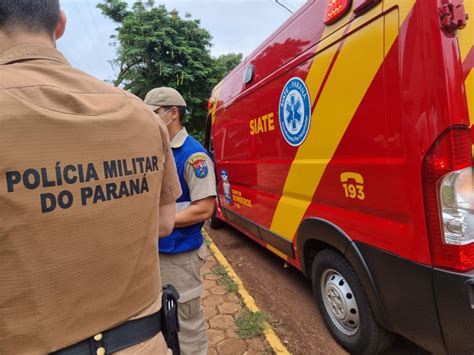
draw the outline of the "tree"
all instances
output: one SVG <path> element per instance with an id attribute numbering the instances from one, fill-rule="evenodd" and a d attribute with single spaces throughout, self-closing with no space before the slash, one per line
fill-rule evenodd
<path id="1" fill-rule="evenodd" d="M 242 61 L 242 54 L 228 53 L 230 54 L 225 54 L 220 56 L 215 59 L 216 79 L 219 81 Z"/>
<path id="2" fill-rule="evenodd" d="M 241 54 L 227 54 L 215 59 L 210 55 L 210 50 L 212 37 L 207 30 L 200 27 L 200 20 L 192 19 L 190 14 L 186 14 L 184 20 L 176 10 L 168 11 L 163 4 L 155 8 L 153 0 L 143 1 L 139 0 L 134 3 L 130 10 L 126 1 L 120 0 L 106 0 L 97 5 L 104 15 L 118 23 L 117 34 L 114 38 L 118 44 L 117 57 L 112 63 L 120 69 L 114 84 L 116 86 L 121 86 L 142 98 L 154 87 L 169 86 L 178 90 L 184 97 L 188 105 L 189 116 L 186 125 L 191 134 L 202 140 L 204 136 L 204 129 L 207 110 L 207 101 L 214 86 L 224 77 L 227 72 L 238 64 L 242 58 Z"/>

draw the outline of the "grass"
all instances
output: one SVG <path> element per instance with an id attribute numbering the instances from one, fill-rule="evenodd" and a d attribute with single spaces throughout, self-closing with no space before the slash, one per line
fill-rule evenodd
<path id="1" fill-rule="evenodd" d="M 236 334 L 242 339 L 246 339 L 258 337 L 262 335 L 265 329 L 265 323 L 269 318 L 267 314 L 259 311 L 254 313 L 252 312 L 244 312 L 240 317 L 235 320 L 235 324 L 237 328 Z"/>
<path id="2" fill-rule="evenodd" d="M 235 320 L 235 324 L 237 329 L 236 334 L 242 339 L 248 339 L 262 336 L 265 329 L 265 322 L 268 322 L 269 317 L 266 313 L 258 311 L 259 312 L 251 312 L 247 310 L 240 317 Z M 229 276 L 225 267 L 221 265 L 216 265 L 211 268 L 211 273 L 220 277 L 217 281 L 219 285 L 224 286 L 227 292 L 238 292 L 238 286 Z M 206 237 L 203 242 L 208 246 L 212 243 Z"/>
<path id="3" fill-rule="evenodd" d="M 238 286 L 228 275 L 226 270 L 223 266 L 219 265 L 214 265 L 216 266 L 212 267 L 211 272 L 216 275 L 220 276 L 221 277 L 217 281 L 219 285 L 224 286 L 227 292 L 235 292 L 238 290 Z"/>
<path id="4" fill-rule="evenodd" d="M 206 235 L 204 235 L 204 243 L 208 249 L 208 253 L 209 251 L 210 255 L 214 255 L 214 251 L 210 248 L 211 243 L 212 245 L 212 240 Z"/>

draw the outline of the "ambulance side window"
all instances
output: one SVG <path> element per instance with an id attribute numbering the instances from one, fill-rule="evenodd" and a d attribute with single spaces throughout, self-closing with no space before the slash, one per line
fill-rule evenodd
<path id="1" fill-rule="evenodd" d="M 253 64 L 249 64 L 251 65 L 248 65 L 245 71 L 244 78 L 244 84 L 248 84 L 249 83 L 253 80 L 255 71 L 255 67 Z"/>

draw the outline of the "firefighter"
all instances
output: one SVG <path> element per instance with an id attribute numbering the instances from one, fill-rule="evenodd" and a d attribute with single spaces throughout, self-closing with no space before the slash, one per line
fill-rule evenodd
<path id="1" fill-rule="evenodd" d="M 174 224 L 175 202 L 181 191 L 166 129 L 138 98 L 93 78 L 71 67 L 61 53 L 55 49 L 56 40 L 65 32 L 66 20 L 57 0 L 0 0 L 0 216 L 0 354 L 102 354 L 114 352 L 118 354 L 170 354 L 161 330 L 161 284 L 156 247 L 158 235 L 169 235 Z"/>
<path id="2" fill-rule="evenodd" d="M 146 96 L 145 101 L 149 106 L 167 126 L 171 140 L 171 146 L 177 167 L 178 174 L 183 193 L 177 201 L 177 209 L 174 229 L 172 233 L 159 241 L 160 265 L 163 282 L 173 284 L 180 293 L 178 312 L 179 316 L 180 332 L 179 337 L 182 355 L 194 354 L 207 354 L 207 338 L 205 328 L 205 321 L 201 303 L 202 280 L 199 272 L 205 261 L 206 254 L 201 231 L 204 221 L 212 215 L 214 207 L 216 192 L 216 182 L 213 162 L 202 145 L 188 133 L 181 123 L 187 111 L 186 102 L 176 90 L 166 87 L 152 89 Z"/>

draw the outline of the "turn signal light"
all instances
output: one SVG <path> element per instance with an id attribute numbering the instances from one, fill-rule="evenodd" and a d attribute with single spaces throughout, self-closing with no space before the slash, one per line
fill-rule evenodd
<path id="1" fill-rule="evenodd" d="M 210 98 L 208 101 L 208 111 L 210 111 L 213 107 L 214 103 L 214 99 Z"/>
<path id="2" fill-rule="evenodd" d="M 332 24 L 341 18 L 347 13 L 350 8 L 352 4 L 352 0 L 328 0 L 328 6 L 324 23 L 328 25 Z"/>

